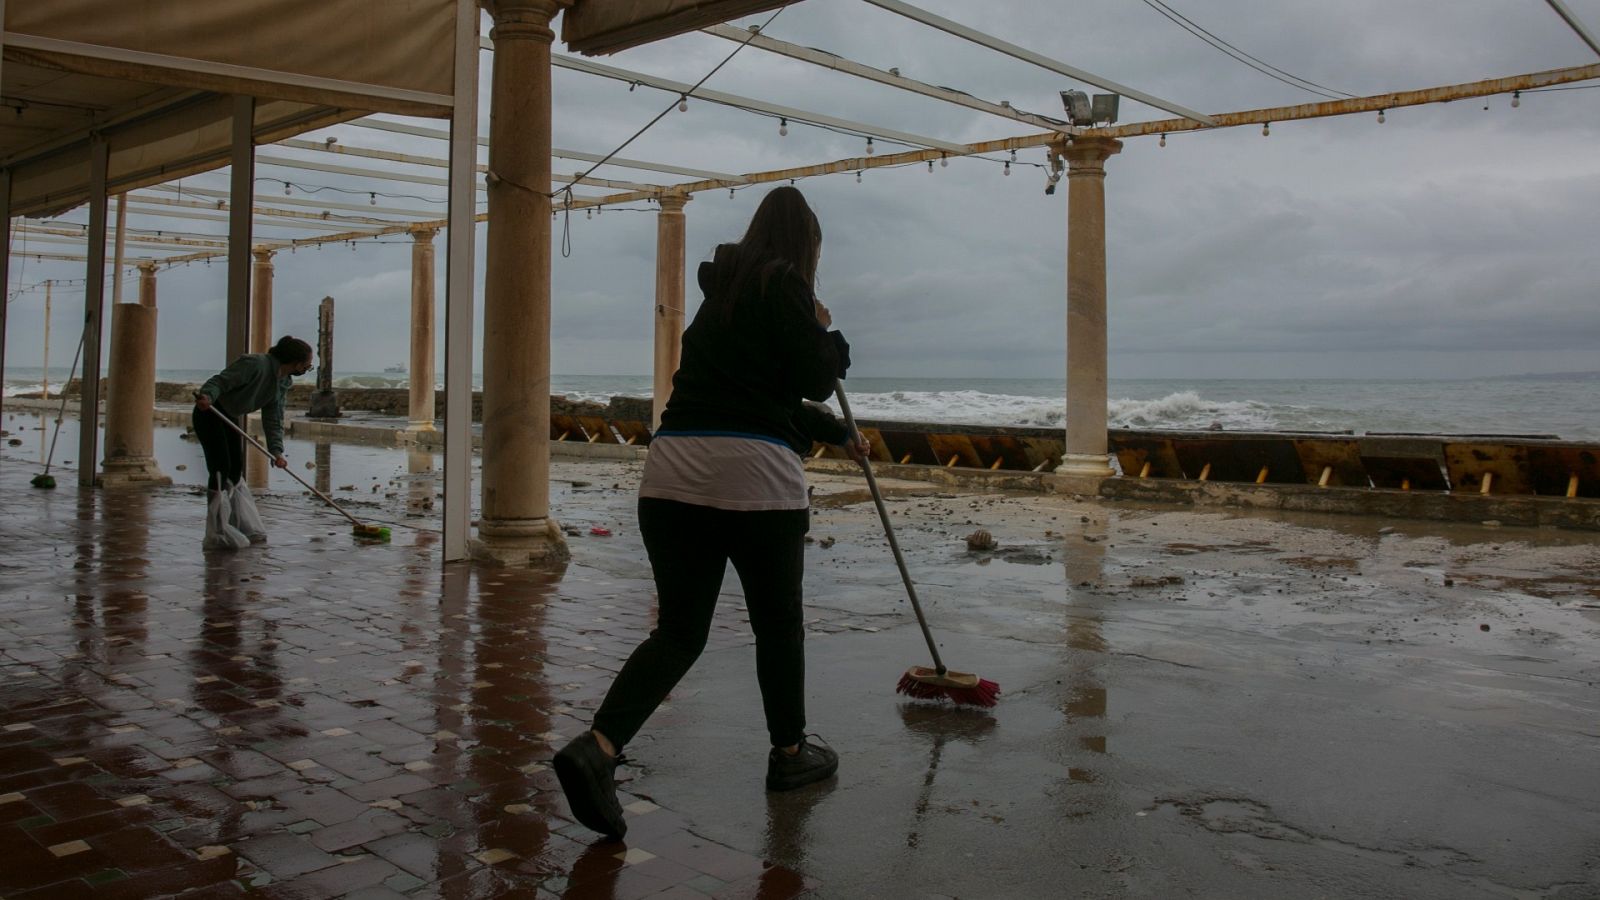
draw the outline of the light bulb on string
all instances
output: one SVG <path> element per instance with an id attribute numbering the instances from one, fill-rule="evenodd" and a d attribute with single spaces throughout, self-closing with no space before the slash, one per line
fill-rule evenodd
<path id="1" fill-rule="evenodd" d="M 934 164 L 931 159 L 927 161 L 928 170 L 930 174 L 932 173 L 934 168 Z"/>
<path id="2" fill-rule="evenodd" d="M 1382 125 L 1386 120 L 1386 110 L 1380 109 L 1377 116 L 1377 122 Z"/>
<path id="3" fill-rule="evenodd" d="M 787 136 L 788 133 L 787 118 L 780 118 L 780 126 L 778 132 L 781 137 Z"/>
<path id="4" fill-rule="evenodd" d="M 585 219 L 592 219 L 593 215 L 593 208 L 589 208 L 585 210 L 586 214 Z"/>
<path id="5" fill-rule="evenodd" d="M 369 204 L 373 206 L 377 206 L 376 196 L 375 192 L 369 192 Z"/>
<path id="6" fill-rule="evenodd" d="M 857 184 L 862 182 L 862 171 L 858 170 L 856 174 L 856 180 Z"/>
<path id="7" fill-rule="evenodd" d="M 940 159 L 940 164 L 941 168 L 948 167 L 948 157 L 942 153 Z"/>
<path id="8" fill-rule="evenodd" d="M 735 189 L 730 187 L 729 190 L 729 196 L 731 200 L 735 197 Z"/>
<path id="9" fill-rule="evenodd" d="M 1015 162 L 1017 157 L 1016 150 L 1012 149 L 1010 152 L 1010 161 Z"/>
<path id="10" fill-rule="evenodd" d="M 678 105 L 678 110 L 681 112 L 687 112 L 688 108 L 687 99 L 687 95 L 682 96 Z"/>
<path id="11" fill-rule="evenodd" d="M 1270 136 L 1270 122 L 1265 122 L 1267 123 L 1263 123 L 1262 134 L 1263 138 L 1264 137 Z"/>
<path id="12" fill-rule="evenodd" d="M 284 192 L 285 196 L 289 196 L 292 194 L 291 183 L 286 181 L 284 183 Z"/>
<path id="13" fill-rule="evenodd" d="M 870 156 L 874 155 L 875 151 L 873 139 L 868 136 L 866 144 L 866 155 Z"/>
<path id="14" fill-rule="evenodd" d="M 1520 106 L 1520 91 L 1514 91 L 1510 106 L 1516 108 Z"/>
<path id="15" fill-rule="evenodd" d="M 1167 139 L 1165 133 L 1161 133 L 1159 141 L 1159 146 L 1164 148 L 1167 144 Z"/>
<path id="16" fill-rule="evenodd" d="M 1011 164 L 1008 160 L 1004 165 L 1003 174 L 1005 176 L 1009 176 L 1011 173 Z"/>

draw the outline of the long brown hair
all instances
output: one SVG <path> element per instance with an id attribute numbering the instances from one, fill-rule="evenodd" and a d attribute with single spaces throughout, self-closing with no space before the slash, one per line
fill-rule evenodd
<path id="1" fill-rule="evenodd" d="M 791 186 L 779 186 L 765 195 L 754 214 L 745 234 L 736 245 L 737 261 L 729 285 L 728 300 L 744 296 L 753 282 L 757 282 L 761 292 L 765 292 L 773 276 L 785 271 L 793 271 L 812 289 L 820 253 L 822 235 L 819 221 L 799 190 Z"/>

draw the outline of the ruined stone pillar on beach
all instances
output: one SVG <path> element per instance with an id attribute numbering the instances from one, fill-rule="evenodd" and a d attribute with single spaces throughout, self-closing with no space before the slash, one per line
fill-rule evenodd
<path id="1" fill-rule="evenodd" d="M 655 326 L 653 395 L 651 432 L 659 427 L 661 415 L 671 394 L 672 380 L 680 362 L 682 338 L 684 328 L 686 236 L 684 206 L 692 197 L 684 195 L 664 195 L 659 198 Z"/>
<path id="2" fill-rule="evenodd" d="M 1107 432 L 1107 349 L 1104 161 L 1121 150 L 1121 142 L 1108 138 L 1080 137 L 1058 150 L 1068 163 L 1067 309 L 1067 379 L 1065 451 L 1055 474 L 1079 482 L 1073 488 L 1089 488 L 1092 482 L 1115 473 L 1109 464 Z"/>
<path id="3" fill-rule="evenodd" d="M 274 251 L 258 249 L 252 251 L 252 286 L 250 298 L 251 310 L 249 340 L 249 352 L 254 354 L 265 353 L 274 343 L 272 324 L 273 310 Z M 270 462 L 259 452 L 247 447 L 245 481 L 253 490 L 265 490 L 269 484 Z"/>
<path id="4" fill-rule="evenodd" d="M 482 496 L 478 535 L 471 552 L 481 560 L 521 566 L 560 565 L 569 554 L 559 526 L 549 515 L 551 219 L 551 19 L 572 0 L 492 0 L 494 54 L 487 181 L 488 208 L 483 335 Z"/>
<path id="5" fill-rule="evenodd" d="M 154 266 L 144 265 L 140 267 L 140 295 L 138 303 L 116 303 L 112 305 L 112 324 L 107 412 L 105 430 L 105 453 L 100 481 L 103 486 L 152 485 L 169 485 L 173 480 L 162 471 L 153 455 L 153 411 L 155 404 L 155 365 L 157 342 Z"/>
<path id="6" fill-rule="evenodd" d="M 435 430 L 435 251 L 434 240 L 438 229 L 420 229 L 413 232 L 411 299 L 411 335 L 409 369 L 409 414 L 408 431 L 430 432 Z"/>
<path id="7" fill-rule="evenodd" d="M 307 416 L 313 418 L 337 418 L 341 416 L 336 395 L 332 388 L 333 358 L 334 301 L 333 297 L 324 297 L 318 308 L 319 324 L 318 345 L 316 355 L 317 372 L 316 379 L 316 388 L 311 395 Z"/>

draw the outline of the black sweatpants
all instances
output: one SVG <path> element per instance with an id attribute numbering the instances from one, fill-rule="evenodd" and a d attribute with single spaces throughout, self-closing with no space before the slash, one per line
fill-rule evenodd
<path id="1" fill-rule="evenodd" d="M 596 713 L 593 726 L 619 749 L 629 742 L 699 656 L 705 646 L 727 564 L 731 561 L 741 581 L 756 643 L 757 676 L 772 746 L 791 746 L 803 737 L 805 724 L 802 589 L 805 535 L 809 522 L 809 510 L 731 511 L 655 498 L 639 499 L 640 528 L 657 586 L 659 611 L 657 628 L 633 651 Z"/>
<path id="2" fill-rule="evenodd" d="M 192 414 L 194 432 L 202 448 L 208 472 L 207 487 L 212 490 L 221 490 L 242 480 L 245 464 L 244 439 L 219 419 L 218 412 L 227 415 L 220 407 L 213 406 L 213 411 L 203 411 L 196 405 Z"/>

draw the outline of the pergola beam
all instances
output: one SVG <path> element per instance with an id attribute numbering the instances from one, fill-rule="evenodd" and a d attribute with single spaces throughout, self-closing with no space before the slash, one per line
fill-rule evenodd
<path id="1" fill-rule="evenodd" d="M 897 0 L 863 0 L 870 4 L 1012 57 L 1085 83 L 1093 85 L 1201 124 L 1216 125 L 1211 117 L 1093 74 L 944 18 Z"/>
<path id="2" fill-rule="evenodd" d="M 320 209 L 355 211 L 370 214 L 400 215 L 424 218 L 429 220 L 436 219 L 440 214 L 434 211 L 411 210 L 365 204 L 357 204 L 331 201 L 302 199 L 288 196 L 277 197 L 257 193 L 252 196 L 255 203 L 302 206 Z M 230 194 L 225 191 L 192 187 L 180 187 L 173 185 L 154 185 L 141 190 L 224 199 L 224 209 Z"/>
<path id="3" fill-rule="evenodd" d="M 699 178 L 716 178 L 737 181 L 741 176 L 694 168 L 619 157 L 605 157 L 599 154 L 560 148 L 552 148 L 552 157 L 594 163 L 605 159 L 607 165 Z M 369 117 L 347 123 L 351 126 L 441 140 L 448 140 L 448 131 L 387 121 Z M 487 147 L 489 138 L 479 135 L 475 141 L 478 146 Z"/>
<path id="4" fill-rule="evenodd" d="M 226 241 L 213 241 L 185 238 L 163 238 L 136 236 L 126 236 L 125 241 L 129 244 L 137 245 L 153 250 L 158 249 L 183 251 L 198 247 L 226 249 Z M 86 236 L 74 235 L 66 231 L 44 230 L 28 230 L 29 242 L 34 243 L 76 246 L 82 247 L 86 245 Z M 125 258 L 124 268 L 127 262 Z"/>
<path id="5" fill-rule="evenodd" d="M 1600 78 L 1600 63 L 1453 85 L 1292 106 L 1270 108 L 1214 115 L 1214 125 L 1203 125 L 1184 118 L 1087 129 L 1085 136 L 1115 138 L 1216 129 L 1266 123 L 1339 116 L 1473 98 Z M 744 175 L 750 183 L 768 183 L 939 159 L 944 153 L 934 150 L 914 150 Z M 1067 139 L 1057 133 L 1045 133 L 962 145 L 961 156 L 1048 146 Z M 728 186 L 718 182 L 708 181 L 676 186 L 673 190 L 688 194 Z M 603 197 L 595 205 L 612 205 L 646 199 L 649 195 L 626 193 Z"/>
<path id="6" fill-rule="evenodd" d="M 1568 25 L 1595 53 L 1600 54 L 1600 42 L 1566 6 L 1561 0 L 1545 0 Z"/>
<path id="7" fill-rule="evenodd" d="M 190 210 L 171 209 L 159 206 L 146 206 L 144 201 L 135 200 L 132 204 L 134 211 L 143 216 L 166 218 L 188 219 L 201 221 L 228 222 L 231 208 L 220 210 L 215 214 Z M 274 216 L 263 214 L 254 216 L 257 225 L 265 227 L 290 228 L 300 228 L 310 230 L 329 230 L 343 232 L 360 229 L 356 223 L 340 222 L 317 222 L 296 220 L 284 223 L 269 221 Z M 377 225 L 378 229 L 387 228 L 388 223 Z"/>
<path id="8" fill-rule="evenodd" d="M 1337 116 L 1468 99 L 1600 78 L 1600 63 L 1468 83 L 1316 103 L 1214 115 L 1215 126 L 1205 126 L 1183 118 L 1090 129 L 1084 133 L 1111 139 Z M 768 183 L 939 159 L 945 155 L 963 156 L 1049 146 L 1067 139 L 1057 131 L 961 145 L 958 152 L 948 154 L 939 150 L 918 150 L 836 160 L 832 162 L 735 176 L 738 180 L 715 178 L 643 192 L 627 192 L 599 197 L 576 197 L 569 203 L 557 202 L 555 207 L 577 209 L 654 199 L 664 194 L 689 194 L 741 184 Z M 443 227 L 444 219 L 393 224 L 370 231 L 354 231 L 283 241 L 257 242 L 261 249 L 280 249 L 357 240 Z M 220 255 L 211 251 L 155 260 L 161 266 L 202 260 Z M 475 221 L 486 221 L 487 213 L 478 213 Z M 202 193 L 201 189 L 184 188 L 184 193 Z"/>
<path id="9" fill-rule="evenodd" d="M 929 84 L 902 76 L 896 70 L 884 71 L 828 52 L 783 41 L 727 25 L 717 25 L 702 29 L 704 33 L 794 59 L 896 88 L 1016 121 L 1066 134 L 1076 134 L 1083 129 L 1047 117 L 1017 110 L 1005 103 L 992 103 L 954 89 Z"/>
<path id="10" fill-rule="evenodd" d="M 330 212 L 318 213 L 300 210 L 288 210 L 252 204 L 252 212 L 255 216 L 308 221 L 314 223 L 311 227 L 346 224 L 351 225 L 367 225 L 386 227 L 395 223 L 391 220 L 366 216 L 336 215 Z M 143 206 L 186 208 L 205 210 L 227 211 L 229 207 L 226 201 L 186 200 L 147 196 L 141 193 L 127 195 L 131 202 Z M 161 215 L 155 212 L 144 211 L 144 215 Z"/>
<path id="11" fill-rule="evenodd" d="M 344 144 L 291 139 L 280 141 L 277 145 L 293 149 L 340 154 L 356 157 L 438 168 L 448 168 L 449 163 L 446 159 L 383 150 L 350 146 Z M 589 177 L 582 178 L 553 175 L 551 180 L 565 184 L 579 184 L 627 190 L 659 190 L 661 186 Z M 475 164 L 475 171 L 480 174 L 486 174 L 488 170 L 487 164 Z"/>
<path id="12" fill-rule="evenodd" d="M 672 80 L 597 63 L 593 61 L 554 53 L 551 64 L 570 70 L 634 84 L 640 84 L 737 108 L 834 128 L 911 145 L 941 149 L 949 153 L 961 153 L 963 145 L 953 142 L 841 118 L 802 109 L 780 105 Z"/>

